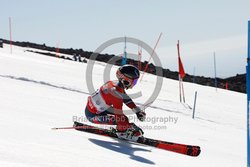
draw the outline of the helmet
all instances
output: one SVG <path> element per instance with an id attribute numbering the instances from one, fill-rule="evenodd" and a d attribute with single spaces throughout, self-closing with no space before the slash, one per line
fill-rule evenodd
<path id="1" fill-rule="evenodd" d="M 139 71 L 135 66 L 131 65 L 124 65 L 120 67 L 119 67 L 116 73 L 116 75 L 120 83 L 121 82 L 123 84 L 124 88 L 128 89 L 134 87 L 132 86 L 136 85 L 137 81 L 140 76 L 140 72 Z"/>

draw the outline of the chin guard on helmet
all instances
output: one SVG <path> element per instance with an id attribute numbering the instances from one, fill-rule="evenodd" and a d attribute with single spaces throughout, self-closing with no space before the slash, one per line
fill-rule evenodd
<path id="1" fill-rule="evenodd" d="M 126 65 L 122 66 L 117 70 L 116 75 L 118 79 L 126 89 L 133 88 L 134 84 L 135 86 L 137 82 L 139 77 L 140 77 L 140 73 L 138 69 L 135 66 L 131 65 Z"/>

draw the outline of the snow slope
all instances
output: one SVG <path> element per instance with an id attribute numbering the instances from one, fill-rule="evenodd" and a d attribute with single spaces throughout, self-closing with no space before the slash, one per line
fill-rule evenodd
<path id="1" fill-rule="evenodd" d="M 0 110 L 0 166 L 20 167 L 41 166 L 79 167 L 86 166 L 156 166 L 179 167 L 184 166 L 201 167 L 219 167 L 223 166 L 232 167 L 246 166 L 246 95 L 239 93 L 218 89 L 217 92 L 214 88 L 188 83 L 184 83 L 187 105 L 179 104 L 178 82 L 164 78 L 162 89 L 160 94 L 154 103 L 146 109 L 148 118 L 146 122 L 138 122 L 135 117 L 128 116 L 143 128 L 147 137 L 182 143 L 199 145 L 202 151 L 199 157 L 190 157 L 150 147 L 146 147 L 91 134 L 70 130 L 52 131 L 51 127 L 72 126 L 72 119 L 77 117 L 79 121 L 86 122 L 84 118 L 84 111 L 88 94 L 85 75 L 87 64 L 48 57 L 24 51 L 26 48 L 14 47 L 13 54 L 9 54 L 9 46 L 4 44 L 4 48 L 0 48 Z M 138 103 L 143 103 L 153 91 L 156 76 L 146 74 L 142 82 L 138 84 L 133 92 L 141 91 L 144 96 L 134 100 Z M 95 63 L 93 74 L 95 89 L 104 83 L 102 73 L 106 65 L 102 63 Z M 192 120 L 192 111 L 188 106 L 193 106 L 194 91 L 198 91 L 196 114 L 196 119 Z M 115 78 L 114 74 L 116 67 L 112 67 L 111 78 Z"/>

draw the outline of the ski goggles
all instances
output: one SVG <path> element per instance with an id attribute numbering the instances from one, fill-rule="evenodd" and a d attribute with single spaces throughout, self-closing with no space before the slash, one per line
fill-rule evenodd
<path id="1" fill-rule="evenodd" d="M 137 84 L 138 79 L 133 79 L 135 80 L 130 79 L 129 80 L 125 80 L 123 81 L 124 85 L 128 88 L 131 87 L 131 88 Z"/>
<path id="2" fill-rule="evenodd" d="M 133 85 L 134 87 L 137 83 L 138 79 L 134 79 L 133 81 Z"/>

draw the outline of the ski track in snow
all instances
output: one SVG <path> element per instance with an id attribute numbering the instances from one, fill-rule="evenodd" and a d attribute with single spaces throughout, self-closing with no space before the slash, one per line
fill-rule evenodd
<path id="1" fill-rule="evenodd" d="M 38 81 L 30 79 L 24 77 L 20 77 L 5 75 L 0 75 L 0 77 L 5 78 L 17 80 L 21 81 L 30 82 L 35 83 L 33 84 L 38 84 L 51 87 L 65 90 L 79 93 L 86 94 L 86 95 L 90 95 L 91 94 L 83 91 L 82 91 L 66 87 L 62 86 L 58 86 L 50 83 L 48 83 L 44 81 Z"/>

